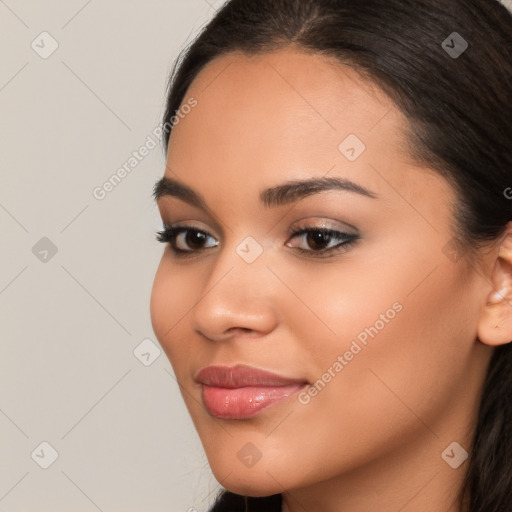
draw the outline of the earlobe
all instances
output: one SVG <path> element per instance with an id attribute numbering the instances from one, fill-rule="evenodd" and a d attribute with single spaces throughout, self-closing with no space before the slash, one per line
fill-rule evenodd
<path id="1" fill-rule="evenodd" d="M 478 328 L 478 337 L 481 342 L 487 345 L 494 346 L 503 345 L 512 342 L 512 222 L 509 222 L 507 229 L 502 239 L 496 259 L 493 264 L 493 270 L 491 276 L 492 290 L 490 291 L 483 309 Z"/>

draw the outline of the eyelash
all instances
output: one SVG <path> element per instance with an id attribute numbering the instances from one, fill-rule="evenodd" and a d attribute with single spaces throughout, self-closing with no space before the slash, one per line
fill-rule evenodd
<path id="1" fill-rule="evenodd" d="M 292 247 L 300 253 L 313 257 L 325 258 L 337 253 L 346 251 L 360 239 L 359 235 L 342 232 L 326 228 L 314 227 L 301 227 L 291 233 L 290 239 L 314 233 L 320 233 L 330 235 L 333 239 L 342 241 L 334 246 L 326 249 L 314 250 L 308 250 L 297 247 Z M 170 226 L 164 225 L 164 229 L 157 232 L 156 240 L 159 242 L 168 244 L 174 255 L 183 258 L 190 257 L 206 249 L 192 250 L 188 250 L 178 249 L 175 245 L 177 236 L 182 233 L 192 232 L 201 234 L 207 237 L 212 236 L 205 231 L 191 226 Z"/>

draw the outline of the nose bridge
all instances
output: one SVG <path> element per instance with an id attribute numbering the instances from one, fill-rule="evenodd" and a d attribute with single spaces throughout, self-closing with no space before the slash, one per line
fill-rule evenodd
<path id="1" fill-rule="evenodd" d="M 247 237 L 236 245 L 226 246 L 216 259 L 212 271 L 204 284 L 201 297 L 191 312 L 191 320 L 194 328 L 212 339 L 219 339 L 226 335 L 229 329 L 238 328 L 260 331 L 269 331 L 275 326 L 276 316 L 272 294 L 272 274 L 266 266 L 263 247 L 253 237 Z"/>

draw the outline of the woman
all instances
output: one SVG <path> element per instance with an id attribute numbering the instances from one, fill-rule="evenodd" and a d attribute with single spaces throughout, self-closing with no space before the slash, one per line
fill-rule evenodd
<path id="1" fill-rule="evenodd" d="M 221 9 L 175 65 L 163 124 L 167 162 L 164 176 L 153 190 L 164 225 L 157 239 L 167 244 L 155 277 L 151 301 L 152 326 L 170 361 L 215 477 L 224 488 L 212 510 L 319 511 L 508 512 L 512 510 L 512 163 L 512 15 L 496 0 L 231 0 Z"/>

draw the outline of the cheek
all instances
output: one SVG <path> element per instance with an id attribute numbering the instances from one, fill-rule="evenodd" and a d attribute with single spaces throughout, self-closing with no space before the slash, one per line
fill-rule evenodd
<path id="1" fill-rule="evenodd" d="M 294 291 L 305 303 L 288 308 L 288 321 L 305 351 L 305 376 L 311 382 L 318 382 L 318 395 L 311 398 L 309 407 L 317 408 L 317 414 L 311 414 L 311 418 L 323 416 L 322 411 L 331 410 L 341 424 L 350 429 L 374 425 L 377 418 L 385 424 L 395 418 L 407 425 L 418 421 L 404 404 L 408 404 L 429 417 L 437 414 L 449 398 L 451 392 L 463 379 L 475 337 L 475 323 L 471 319 L 471 305 L 459 298 L 466 295 L 462 280 L 450 261 L 443 257 L 437 260 L 430 255 L 425 264 L 404 260 L 394 265 L 393 271 L 383 272 L 385 265 L 356 269 L 355 261 L 350 264 L 352 272 L 325 270 L 326 276 L 319 275 L 295 282 Z M 300 307 L 304 313 L 296 315 Z"/>
<path id="2" fill-rule="evenodd" d="M 154 279 L 150 301 L 150 314 L 153 331 L 174 368 L 177 362 L 184 356 L 189 343 L 180 343 L 178 334 L 183 331 L 182 321 L 186 319 L 186 314 L 193 304 L 192 298 L 187 290 L 191 288 L 190 279 L 184 277 L 179 273 L 172 270 L 169 266 L 164 253 Z"/>
<path id="3" fill-rule="evenodd" d="M 324 299 L 324 316 L 330 310 L 330 325 L 337 335 L 323 337 L 318 344 L 320 351 L 312 351 L 316 373 L 312 378 L 331 383 L 317 385 L 320 390 L 307 407 L 312 407 L 310 418 L 324 418 L 316 425 L 320 429 L 331 429 L 325 422 L 325 411 L 330 411 L 333 429 L 358 434 L 351 437 L 362 451 L 371 438 L 374 445 L 379 438 L 381 450 L 394 438 L 398 442 L 407 435 L 426 428 L 418 418 L 427 424 L 435 423 L 458 391 L 470 358 L 475 334 L 473 324 L 467 321 L 469 306 L 454 298 L 454 290 L 461 290 L 461 284 L 450 268 L 441 266 L 422 285 L 413 291 L 412 269 L 409 275 L 403 266 L 401 279 L 381 280 L 378 288 L 373 286 L 371 294 L 346 289 L 349 299 L 342 295 L 336 305 Z M 338 356 L 342 357 L 342 364 L 335 365 Z M 329 379 L 328 369 L 337 376 Z M 375 431 L 375 424 L 379 424 L 379 432 Z M 325 439 L 333 439 L 326 432 Z"/>

